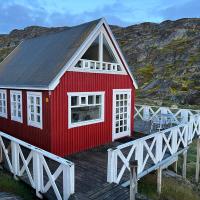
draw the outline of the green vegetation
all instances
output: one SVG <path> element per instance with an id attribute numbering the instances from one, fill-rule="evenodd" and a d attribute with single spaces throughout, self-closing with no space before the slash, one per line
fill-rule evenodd
<path id="1" fill-rule="evenodd" d="M 30 200 L 37 199 L 33 193 L 31 188 L 27 185 L 24 183 L 20 181 L 15 181 L 11 175 L 3 170 L 0 170 L 0 192 L 6 192 L 14 194 L 24 199 L 25 200 Z"/>
<path id="2" fill-rule="evenodd" d="M 148 83 L 149 83 L 150 80 L 152 80 L 154 72 L 154 67 L 151 65 L 149 64 L 143 67 L 139 67 L 137 70 L 137 73 L 141 79 L 141 80 L 144 84 L 144 85 Z"/>
<path id="3" fill-rule="evenodd" d="M 149 198 L 153 200 L 199 200 L 199 194 L 200 196 L 198 189 L 196 185 L 192 183 L 194 180 L 195 175 L 196 155 L 196 141 L 194 141 L 191 145 L 188 152 L 187 169 L 187 175 L 188 179 L 192 182 L 189 184 L 183 180 L 178 179 L 169 177 L 164 177 L 163 175 L 163 179 L 162 194 L 159 196 L 157 195 L 156 190 L 157 186 L 156 183 L 156 174 L 151 174 L 143 178 L 142 179 L 139 183 L 139 192 L 146 195 Z M 179 174 L 181 174 L 181 167 L 182 161 L 183 160 L 179 159 L 178 168 Z"/>
<path id="4" fill-rule="evenodd" d="M 178 39 L 175 39 L 170 42 L 170 43 L 163 47 L 164 48 L 159 49 L 160 53 L 171 53 L 175 51 L 180 53 L 185 51 L 185 48 L 189 45 L 190 41 L 188 38 L 182 38 Z"/>
<path id="5" fill-rule="evenodd" d="M 5 57 L 14 49 L 13 47 L 10 47 L 6 48 L 0 49 L 0 62 L 2 62 Z"/>

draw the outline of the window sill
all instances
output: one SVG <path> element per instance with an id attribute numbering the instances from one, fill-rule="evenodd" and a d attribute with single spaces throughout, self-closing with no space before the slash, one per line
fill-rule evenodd
<path id="1" fill-rule="evenodd" d="M 7 115 L 1 114 L 0 113 L 0 117 L 8 119 L 6 118 L 8 118 Z"/>
<path id="2" fill-rule="evenodd" d="M 12 117 L 11 116 L 11 120 L 16 122 L 23 123 L 23 120 L 18 118 Z"/>
<path id="3" fill-rule="evenodd" d="M 104 122 L 104 119 L 100 119 L 96 120 L 92 120 L 83 122 L 72 123 L 74 124 L 70 123 L 68 125 L 69 130 L 71 128 L 79 127 L 83 126 L 90 125 L 98 123 Z"/>
<path id="4" fill-rule="evenodd" d="M 37 128 L 42 129 L 42 124 L 37 124 L 29 121 L 28 124 L 28 126 L 31 126 Z"/>

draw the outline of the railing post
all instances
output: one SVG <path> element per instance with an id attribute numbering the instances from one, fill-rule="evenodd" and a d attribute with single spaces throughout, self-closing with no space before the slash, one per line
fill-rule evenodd
<path id="1" fill-rule="evenodd" d="M 112 149 L 108 149 L 108 156 L 107 171 L 107 182 L 111 183 L 116 182 L 117 174 L 117 157 L 116 150 Z"/>
<path id="2" fill-rule="evenodd" d="M 1 139 L 0 141 L 0 165 L 3 161 L 3 148 L 1 144 Z M 1 136 L 0 137 L 2 140 Z"/>
<path id="3" fill-rule="evenodd" d="M 137 160 L 137 172 L 139 175 L 140 171 L 141 173 L 143 169 L 142 169 L 144 156 L 143 155 L 144 151 L 143 144 L 140 140 L 140 143 L 139 141 L 136 147 L 135 160 Z"/>
<path id="4" fill-rule="evenodd" d="M 197 151 L 196 166 L 196 171 L 195 180 L 197 184 L 199 182 L 200 168 L 200 137 L 198 137 L 197 142 Z"/>
<path id="5" fill-rule="evenodd" d="M 42 191 L 42 187 L 43 183 L 42 185 L 43 177 L 43 167 L 41 161 L 40 154 L 34 151 L 33 152 L 33 177 L 35 185 L 36 192 L 36 196 L 41 199 L 43 198 L 40 192 Z"/>
<path id="6" fill-rule="evenodd" d="M 163 140 L 162 133 L 161 133 L 157 135 L 156 136 L 156 157 L 157 163 L 161 161 L 162 159 L 162 150 Z"/>
<path id="7" fill-rule="evenodd" d="M 182 172 L 183 179 L 186 179 L 187 169 L 187 151 L 186 149 L 183 153 L 183 159 Z"/>
<path id="8" fill-rule="evenodd" d="M 157 192 L 160 196 L 161 193 L 162 187 L 162 168 L 161 167 L 157 169 Z"/>
<path id="9" fill-rule="evenodd" d="M 74 178 L 74 165 L 69 165 L 71 166 L 65 165 L 63 163 L 63 199 L 65 200 L 69 199 L 70 195 L 74 193 L 74 185 L 75 187 Z"/>
<path id="10" fill-rule="evenodd" d="M 181 123 L 188 123 L 189 121 L 189 111 L 186 109 L 181 109 Z"/>
<path id="11" fill-rule="evenodd" d="M 129 165 L 130 169 L 130 200 L 135 200 L 136 198 L 136 194 L 138 189 L 137 186 L 138 188 L 137 179 L 137 168 L 138 164 L 137 161 L 130 161 Z"/>
<path id="12" fill-rule="evenodd" d="M 12 141 L 11 142 L 11 152 L 12 162 L 13 172 L 15 180 L 18 180 L 17 176 L 19 175 L 19 148 L 18 150 L 19 146 L 17 143 L 16 143 Z"/>
<path id="13" fill-rule="evenodd" d="M 150 117 L 149 106 L 144 106 L 143 111 L 143 120 L 145 121 L 150 119 Z"/>
<path id="14" fill-rule="evenodd" d="M 172 150 L 174 155 L 177 151 L 177 147 L 178 149 L 177 145 L 177 141 L 178 137 L 177 136 L 178 132 L 177 134 L 177 129 L 173 129 L 172 132 Z"/>

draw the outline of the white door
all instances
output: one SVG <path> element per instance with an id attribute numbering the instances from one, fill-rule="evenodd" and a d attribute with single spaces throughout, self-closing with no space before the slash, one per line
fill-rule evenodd
<path id="1" fill-rule="evenodd" d="M 131 132 L 131 127 L 130 129 L 131 123 L 131 117 L 130 119 L 131 113 L 131 89 L 125 89 L 121 90 L 115 89 L 113 91 L 113 129 L 112 133 L 113 137 L 113 140 L 126 136 L 130 136 Z"/>

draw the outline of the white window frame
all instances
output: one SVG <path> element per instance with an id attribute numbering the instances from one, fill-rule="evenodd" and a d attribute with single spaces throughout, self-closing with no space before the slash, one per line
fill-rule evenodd
<path id="1" fill-rule="evenodd" d="M 23 123 L 23 110 L 22 105 L 23 107 L 22 100 L 22 91 L 12 90 L 10 92 L 10 100 L 11 116 L 11 120 Z M 20 102 L 17 102 L 17 101 L 17 97 L 15 102 L 14 102 L 13 102 L 12 98 L 13 100 L 13 95 L 16 95 L 16 98 L 18 94 L 19 96 L 20 94 Z M 16 116 L 13 115 L 13 109 L 14 111 L 13 104 L 14 103 L 16 104 Z M 20 103 L 20 107 L 21 107 L 20 111 L 21 113 L 21 117 L 18 116 L 18 103 Z"/>
<path id="2" fill-rule="evenodd" d="M 27 121 L 29 126 L 31 126 L 42 129 L 43 125 L 43 119 L 42 104 L 42 92 L 27 92 Z M 32 121 L 30 116 L 31 114 L 29 98 L 31 96 L 35 97 L 33 98 L 39 97 L 40 99 L 40 122 L 35 121 L 37 120 L 33 121 Z M 34 119 L 37 114 L 36 111 L 36 104 L 34 104 Z"/>
<path id="3" fill-rule="evenodd" d="M 0 112 L 0 117 L 8 118 L 7 117 L 7 90 L 4 90 L 0 89 L 0 93 L 2 93 L 2 97 L 4 93 L 5 95 L 5 100 L 1 99 L 0 101 L 2 101 L 2 112 Z M 5 111 L 6 111 L 4 114 L 3 109 L 4 111 L 3 106 L 3 101 L 5 101 Z"/>
<path id="4" fill-rule="evenodd" d="M 68 94 L 67 92 L 68 98 L 68 128 L 71 128 L 83 126 L 97 123 L 104 122 L 104 117 L 105 113 L 104 109 L 105 97 L 105 92 L 69 92 Z M 100 95 L 101 97 L 101 115 L 100 119 L 96 119 L 87 121 L 72 123 L 71 120 L 71 110 L 73 107 L 71 105 L 71 97 L 74 96 L 78 96 L 80 100 L 81 97 L 86 97 L 86 101 L 88 100 L 88 96 L 92 96 L 90 95 Z M 82 105 L 81 104 L 78 106 L 90 106 L 87 101 L 86 104 Z M 93 107 L 95 105 L 94 103 Z M 98 105 L 100 104 L 95 104 Z"/>

